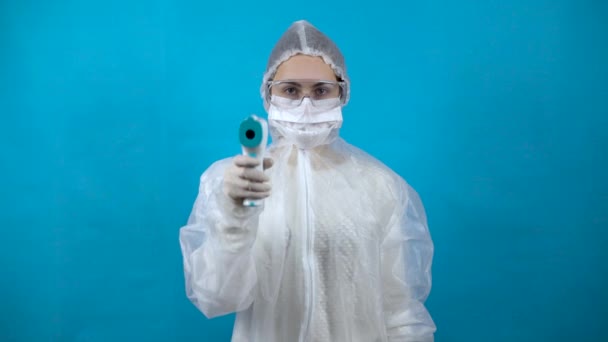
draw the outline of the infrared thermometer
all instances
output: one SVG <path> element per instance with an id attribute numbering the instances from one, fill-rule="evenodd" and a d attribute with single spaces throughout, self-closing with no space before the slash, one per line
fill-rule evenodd
<path id="1" fill-rule="evenodd" d="M 263 165 L 264 153 L 267 145 L 268 135 L 268 128 L 267 123 L 264 119 L 260 118 L 255 115 L 251 115 L 240 123 L 239 134 L 239 140 L 242 147 L 242 154 L 258 159 L 259 163 L 260 164 L 256 167 L 263 172 Z M 261 205 L 262 200 L 248 199 L 244 199 L 243 206 L 253 207 Z"/>

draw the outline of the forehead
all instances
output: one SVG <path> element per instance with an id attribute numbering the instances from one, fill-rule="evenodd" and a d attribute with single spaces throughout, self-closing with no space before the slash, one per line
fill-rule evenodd
<path id="1" fill-rule="evenodd" d="M 275 75 L 274 80 L 286 80 L 290 79 L 307 80 L 331 80 L 335 82 L 336 78 L 335 74 L 329 65 L 325 63 L 321 57 L 304 55 L 294 55 L 279 66 Z"/>

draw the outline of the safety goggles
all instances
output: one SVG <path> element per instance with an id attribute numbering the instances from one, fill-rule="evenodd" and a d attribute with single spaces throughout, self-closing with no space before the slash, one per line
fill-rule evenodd
<path id="1" fill-rule="evenodd" d="M 345 91 L 345 82 L 318 80 L 279 80 L 277 81 L 268 81 L 267 85 L 268 89 L 267 94 L 267 100 L 272 104 L 280 108 L 291 109 L 299 107 L 305 98 L 309 99 L 313 107 L 320 109 L 332 109 L 343 104 Z"/>

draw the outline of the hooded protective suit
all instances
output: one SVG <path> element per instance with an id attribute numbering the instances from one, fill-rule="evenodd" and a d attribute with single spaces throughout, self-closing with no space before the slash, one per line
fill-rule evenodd
<path id="1" fill-rule="evenodd" d="M 238 207 L 222 191 L 223 172 L 231 163 L 231 158 L 215 162 L 201 177 L 199 194 L 188 223 L 180 232 L 188 298 L 209 318 L 237 311 L 232 341 L 280 342 L 299 341 L 433 341 L 435 326 L 424 305 L 431 286 L 431 265 L 433 249 L 422 204 L 416 192 L 400 177 L 374 158 L 342 140 L 336 131 L 312 148 L 302 149 L 280 135 L 281 130 L 271 129 L 273 143 L 266 152 L 276 164 L 267 171 L 273 185 L 272 192 L 261 207 Z M 298 53 L 322 56 L 340 78 L 346 79 L 342 57 L 333 43 L 308 23 L 296 22 L 285 34 L 275 49 L 289 52 L 274 52 L 263 82 L 271 77 L 281 62 Z M 311 49 L 310 36 L 322 41 Z"/>

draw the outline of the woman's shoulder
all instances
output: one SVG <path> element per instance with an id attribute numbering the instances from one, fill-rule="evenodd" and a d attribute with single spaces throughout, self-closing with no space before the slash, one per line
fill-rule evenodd
<path id="1" fill-rule="evenodd" d="M 365 175 L 366 177 L 375 179 L 379 184 L 383 183 L 390 187 L 401 187 L 405 184 L 405 180 L 397 173 L 383 162 L 369 153 L 360 148 L 341 140 L 338 142 L 337 147 L 343 151 L 344 155 L 347 155 L 350 160 L 361 175 Z"/>

